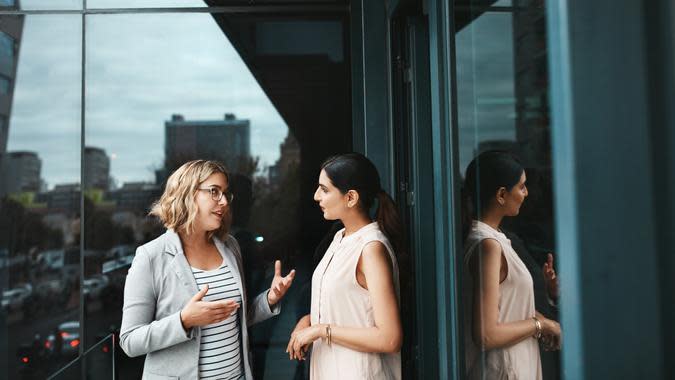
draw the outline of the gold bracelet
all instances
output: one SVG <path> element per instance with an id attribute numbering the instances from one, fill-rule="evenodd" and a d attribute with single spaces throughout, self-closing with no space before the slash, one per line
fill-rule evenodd
<path id="1" fill-rule="evenodd" d="M 536 331 L 534 335 L 532 336 L 536 339 L 540 339 L 542 335 L 542 327 L 541 323 L 537 317 L 536 316 L 531 319 L 533 319 L 535 323 Z"/>
<path id="2" fill-rule="evenodd" d="M 329 323 L 327 326 L 326 324 L 326 331 L 327 345 L 330 346 L 331 344 L 332 337 L 331 334 L 331 327 Z"/>

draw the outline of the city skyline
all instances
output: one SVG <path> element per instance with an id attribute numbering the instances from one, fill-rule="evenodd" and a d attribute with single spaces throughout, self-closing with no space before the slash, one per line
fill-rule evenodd
<path id="1" fill-rule="evenodd" d="M 164 158 L 164 122 L 177 112 L 192 120 L 220 120 L 225 113 L 233 113 L 242 118 L 251 120 L 251 156 L 260 156 L 261 168 L 275 163 L 279 156 L 278 147 L 288 133 L 288 128 L 236 51 L 210 16 L 205 14 L 145 15 L 96 15 L 87 19 L 88 42 L 86 72 L 85 145 L 103 148 L 111 157 L 110 174 L 118 183 L 143 181 L 154 182 L 154 170 L 162 166 Z M 51 189 L 55 184 L 80 182 L 81 42 L 81 18 L 73 15 L 33 16 L 26 16 L 18 69 L 15 96 L 9 128 L 8 151 L 32 151 L 38 153 L 43 162 L 42 176 Z M 174 49 L 147 48 L 148 45 L 162 46 L 170 42 Z M 34 135 L 43 135 L 44 139 L 35 140 Z M 119 30 L 120 22 L 128 27 Z"/>

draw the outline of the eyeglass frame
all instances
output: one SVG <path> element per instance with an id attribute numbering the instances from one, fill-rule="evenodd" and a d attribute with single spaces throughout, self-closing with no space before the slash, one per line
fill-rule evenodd
<path id="1" fill-rule="evenodd" d="M 199 188 L 196 190 L 204 191 L 208 191 L 211 193 L 211 197 L 214 201 L 218 202 L 225 196 L 227 203 L 231 203 L 233 201 L 234 197 L 234 193 L 227 191 L 223 191 L 219 189 L 221 188 L 215 187 L 211 187 L 207 188 Z M 218 197 L 217 194 L 219 191 L 220 195 Z"/>

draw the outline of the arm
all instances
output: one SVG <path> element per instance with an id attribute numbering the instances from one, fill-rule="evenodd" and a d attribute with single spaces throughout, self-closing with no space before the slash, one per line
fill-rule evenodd
<path id="1" fill-rule="evenodd" d="M 502 347 L 510 346 L 535 335 L 537 330 L 534 320 L 530 319 L 505 323 L 498 323 L 499 305 L 499 285 L 501 280 L 502 258 L 502 250 L 500 244 L 491 238 L 482 241 L 479 250 L 474 257 L 471 266 L 474 280 L 473 333 L 474 341 L 486 350 Z"/>
<path id="2" fill-rule="evenodd" d="M 124 301 L 122 321 L 120 332 L 120 346 L 128 356 L 133 357 L 142 355 L 190 340 L 194 336 L 191 328 L 187 333 L 183 328 L 180 316 L 180 311 L 159 320 L 154 319 L 156 300 L 151 267 L 147 253 L 139 248 L 135 256 L 127 276 L 124 293 Z"/>
<path id="3" fill-rule="evenodd" d="M 248 305 L 247 314 L 247 319 L 248 327 L 268 319 L 279 314 L 281 310 L 280 304 L 271 305 L 268 301 L 268 292 L 271 290 L 266 290 L 261 293 Z"/>
<path id="4" fill-rule="evenodd" d="M 375 326 L 366 328 L 349 327 L 330 325 L 332 343 L 341 345 L 362 352 L 392 353 L 400 351 L 403 335 L 393 280 L 392 267 L 386 249 L 381 242 L 371 242 L 364 247 L 358 265 L 365 278 L 373 307 Z M 319 338 L 327 338 L 325 324 L 314 325 L 299 332 L 294 339 L 294 351 L 297 352 L 310 343 Z"/>

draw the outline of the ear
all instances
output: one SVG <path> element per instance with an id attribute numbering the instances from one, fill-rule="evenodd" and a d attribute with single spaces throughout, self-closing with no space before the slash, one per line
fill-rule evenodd
<path id="1" fill-rule="evenodd" d="M 349 190 L 345 195 L 347 198 L 347 205 L 350 209 L 354 207 L 358 204 L 359 200 L 359 193 L 354 190 Z"/>
<path id="2" fill-rule="evenodd" d="M 507 194 L 507 191 L 505 187 L 500 187 L 497 191 L 496 196 L 497 204 L 501 206 L 504 206 L 505 202 L 505 198 Z"/>

